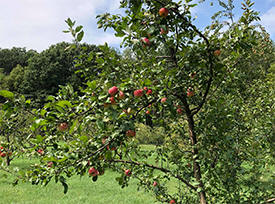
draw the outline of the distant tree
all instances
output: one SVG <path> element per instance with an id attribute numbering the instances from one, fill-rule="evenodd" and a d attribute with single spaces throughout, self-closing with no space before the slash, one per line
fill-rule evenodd
<path id="1" fill-rule="evenodd" d="M 81 79 L 81 74 L 77 75 L 74 73 L 77 71 L 76 64 L 76 60 L 75 56 L 79 55 L 81 53 L 89 53 L 97 49 L 95 45 L 82 45 L 78 47 L 74 47 L 72 50 L 67 48 L 72 44 L 63 42 L 51 46 L 46 50 L 32 57 L 29 61 L 29 63 L 24 72 L 24 78 L 19 92 L 31 97 L 38 101 L 39 103 L 43 101 L 45 97 L 49 95 L 53 95 L 57 93 L 60 85 L 64 85 L 70 83 L 73 87 L 77 87 L 80 83 Z"/>
<path id="2" fill-rule="evenodd" d="M 12 71 L 12 69 L 16 67 L 18 64 L 22 66 L 27 66 L 29 58 L 37 54 L 38 53 L 34 50 L 31 50 L 27 51 L 26 48 L 20 48 L 14 47 L 10 49 L 0 49 L 0 68 L 3 68 L 3 73 L 8 74 Z"/>
<path id="3" fill-rule="evenodd" d="M 18 92 L 22 89 L 22 85 L 24 78 L 24 70 L 25 68 L 18 64 L 10 73 L 10 74 L 3 78 L 3 88 L 5 88 L 11 91 Z"/>

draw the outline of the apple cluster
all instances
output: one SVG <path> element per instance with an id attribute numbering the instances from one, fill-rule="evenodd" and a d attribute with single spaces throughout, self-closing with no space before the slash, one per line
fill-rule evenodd
<path id="1" fill-rule="evenodd" d="M 170 11 L 166 8 L 161 8 L 159 11 L 159 15 L 164 18 L 166 18 L 168 16 L 169 12 Z M 151 44 L 150 40 L 146 37 L 145 37 L 141 39 L 142 45 L 145 48 L 150 46 Z M 163 35 L 168 34 L 169 30 L 168 32 L 168 28 L 167 26 L 164 30 L 164 28 L 160 28 L 160 35 Z M 148 34 L 148 38 L 149 37 L 152 35 Z"/>
<path id="2" fill-rule="evenodd" d="M 5 157 L 8 155 L 9 157 L 12 156 L 12 152 L 9 152 L 5 151 L 4 147 L 2 146 L 0 146 L 0 157 L 4 158 Z"/>

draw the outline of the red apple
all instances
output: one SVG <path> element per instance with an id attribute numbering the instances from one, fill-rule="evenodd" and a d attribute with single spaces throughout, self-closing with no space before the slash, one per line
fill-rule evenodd
<path id="1" fill-rule="evenodd" d="M 150 114 L 150 111 L 148 110 L 147 109 L 146 114 Z"/>
<path id="2" fill-rule="evenodd" d="M 91 167 L 88 171 L 89 175 L 94 177 L 95 176 L 99 175 L 99 171 L 97 170 L 93 167 Z"/>
<path id="3" fill-rule="evenodd" d="M 163 16 L 164 18 L 168 16 L 169 10 L 166 8 L 162 8 L 159 10 L 159 14 L 162 18 Z"/>
<path id="4" fill-rule="evenodd" d="M 168 203 L 173 204 L 177 203 L 174 201 L 176 200 L 172 200 Z"/>
<path id="5" fill-rule="evenodd" d="M 1 157 L 6 157 L 6 153 L 3 152 L 1 153 L 0 154 Z"/>
<path id="6" fill-rule="evenodd" d="M 126 176 L 131 176 L 131 170 L 127 169 L 128 170 L 124 170 L 126 171 L 124 172 Z"/>
<path id="7" fill-rule="evenodd" d="M 119 99 L 124 99 L 125 98 L 125 94 L 121 91 L 119 91 Z"/>
<path id="8" fill-rule="evenodd" d="M 214 52 L 214 56 L 219 56 L 221 53 L 221 51 L 219 50 L 215 50 Z"/>
<path id="9" fill-rule="evenodd" d="M 146 87 L 142 88 L 146 91 L 149 89 Z"/>
<path id="10" fill-rule="evenodd" d="M 190 86 L 187 90 L 187 96 L 190 97 L 194 96 L 195 93 L 194 92 L 192 88 Z"/>
<path id="11" fill-rule="evenodd" d="M 134 95 L 135 97 L 139 97 L 143 96 L 143 90 L 141 89 L 136 90 L 134 91 Z"/>
<path id="12" fill-rule="evenodd" d="M 58 127 L 58 128 L 60 131 L 64 131 L 68 128 L 68 124 L 65 122 L 61 123 L 60 123 Z"/>
<path id="13" fill-rule="evenodd" d="M 165 97 L 161 99 L 161 103 L 165 103 L 167 100 L 167 98 Z"/>
<path id="14" fill-rule="evenodd" d="M 49 164 L 47 165 L 50 169 L 53 165 L 53 162 L 52 161 L 47 163 Z"/>
<path id="15" fill-rule="evenodd" d="M 183 110 L 180 108 L 178 108 L 177 111 L 178 114 L 182 114 Z"/>
<path id="16" fill-rule="evenodd" d="M 41 155 L 45 154 L 43 153 L 45 152 L 41 149 L 37 150 L 37 152 Z"/>
<path id="17" fill-rule="evenodd" d="M 112 105 L 116 104 L 115 98 L 113 96 L 109 98 L 110 101 Z"/>
<path id="18" fill-rule="evenodd" d="M 153 183 L 153 186 L 157 186 L 157 182 L 155 180 Z"/>
<path id="19" fill-rule="evenodd" d="M 118 92 L 118 88 L 115 86 L 111 87 L 108 91 L 108 93 L 112 96 L 113 96 Z"/>
<path id="20" fill-rule="evenodd" d="M 151 43 L 149 39 L 145 37 L 144 38 L 143 37 L 141 41 L 144 43 L 145 46 L 150 46 Z"/>
<path id="21" fill-rule="evenodd" d="M 152 94 L 152 90 L 150 89 L 145 93 L 148 95 Z"/>
<path id="22" fill-rule="evenodd" d="M 126 136 L 130 137 L 134 137 L 136 134 L 137 133 L 133 130 L 129 130 L 126 132 Z"/>

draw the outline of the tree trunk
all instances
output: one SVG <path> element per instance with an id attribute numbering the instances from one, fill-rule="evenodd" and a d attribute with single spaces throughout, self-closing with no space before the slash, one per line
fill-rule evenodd
<path id="1" fill-rule="evenodd" d="M 194 129 L 194 120 L 192 115 L 187 113 L 188 121 L 189 134 L 193 148 L 192 150 L 193 156 L 193 158 L 195 158 L 193 162 L 193 168 L 194 176 L 199 184 L 200 189 L 201 187 L 201 191 L 197 193 L 200 199 L 200 204 L 207 204 L 206 198 L 206 194 L 204 188 L 203 182 L 201 180 L 201 172 L 199 163 L 196 161 L 198 154 L 198 150 L 196 147 L 197 142 L 197 138 Z"/>
<path id="2" fill-rule="evenodd" d="M 7 154 L 6 161 L 7 166 L 10 166 L 11 159 Z"/>

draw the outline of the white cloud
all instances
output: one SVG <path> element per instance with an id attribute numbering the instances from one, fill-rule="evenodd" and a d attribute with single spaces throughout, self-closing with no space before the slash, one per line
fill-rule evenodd
<path id="1" fill-rule="evenodd" d="M 265 13 L 261 16 L 261 20 L 262 24 L 271 35 L 271 36 L 275 37 L 275 6 L 272 7 Z"/>
<path id="2" fill-rule="evenodd" d="M 99 44 L 97 42 L 101 43 L 104 39 L 111 41 L 107 43 L 113 44 L 119 42 L 108 36 L 111 34 L 104 34 L 103 32 L 96 29 L 96 20 L 95 18 L 97 14 L 107 12 L 114 12 L 119 6 L 119 0 L 107 0 L 11 0 L 7 1 L 1 0 L 0 15 L 0 26 L 1 30 L 0 35 L 1 48 L 17 46 L 18 47 L 26 47 L 29 49 L 35 49 L 39 51 L 45 49 L 52 44 L 62 41 L 71 41 L 72 38 L 68 34 L 64 34 L 62 31 L 66 29 L 65 19 L 70 18 L 77 21 L 77 24 L 85 25 L 84 26 L 87 31 L 84 40 L 91 39 L 97 39 L 89 43 Z M 96 37 L 86 37 L 93 34 Z M 92 23 L 93 27 L 87 27 Z"/>

